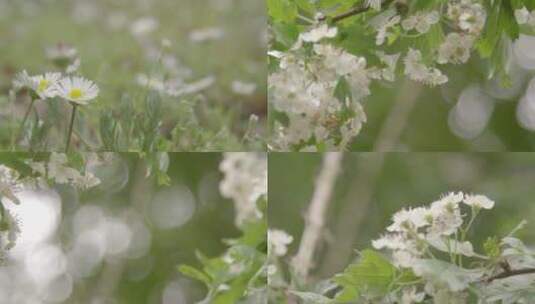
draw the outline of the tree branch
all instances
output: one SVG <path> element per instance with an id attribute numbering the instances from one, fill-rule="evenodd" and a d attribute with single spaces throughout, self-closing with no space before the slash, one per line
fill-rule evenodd
<path id="1" fill-rule="evenodd" d="M 489 283 L 495 280 L 502 279 L 514 276 L 520 275 L 531 274 L 535 274 L 535 268 L 526 268 L 522 269 L 512 270 L 507 270 L 503 272 L 490 277 L 485 282 Z"/>
<path id="2" fill-rule="evenodd" d="M 315 189 L 305 217 L 305 226 L 298 251 L 292 261 L 293 268 L 305 281 L 309 273 L 313 266 L 313 257 L 318 244 L 321 238 L 322 231 L 324 226 L 325 217 L 335 184 L 335 182 L 340 170 L 343 153 L 337 152 L 329 152 L 324 155 L 322 168 L 316 180 Z"/>
<path id="3" fill-rule="evenodd" d="M 330 18 L 324 18 L 324 20 L 320 20 L 320 21 L 324 21 L 326 19 L 330 19 L 331 23 L 336 23 L 347 18 L 363 13 L 367 12 L 370 8 L 370 6 L 365 3 L 355 7 L 348 11 L 334 16 Z M 393 1 L 394 0 L 385 0 L 387 1 L 383 1 L 382 6 L 386 6 L 390 5 Z"/>

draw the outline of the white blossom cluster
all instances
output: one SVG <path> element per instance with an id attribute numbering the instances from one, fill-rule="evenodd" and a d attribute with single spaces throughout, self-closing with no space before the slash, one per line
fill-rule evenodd
<path id="1" fill-rule="evenodd" d="M 431 35 L 437 42 L 429 52 L 417 49 L 415 45 L 402 52 L 394 54 L 385 54 L 381 49 L 371 53 L 378 56 L 381 67 L 370 67 L 368 58 L 352 54 L 334 45 L 328 40 L 337 37 L 338 28 L 319 21 L 312 27 L 299 35 L 296 44 L 287 52 L 270 51 L 269 55 L 278 61 L 279 68 L 268 76 L 270 104 L 274 110 L 283 114 L 285 119 L 275 120 L 272 129 L 273 136 L 270 148 L 276 150 L 289 150 L 316 151 L 319 145 L 324 149 L 342 149 L 359 134 L 361 127 L 367 121 L 361 103 L 370 93 L 370 85 L 373 80 L 395 81 L 397 60 L 401 57 L 404 64 L 404 75 L 410 79 L 431 86 L 443 85 L 449 78 L 435 65 L 440 64 L 460 64 L 468 61 L 486 22 L 487 13 L 479 0 L 454 0 L 434 9 L 417 11 L 405 16 L 392 8 L 381 8 L 382 1 L 365 1 L 370 9 L 377 13 L 366 24 L 375 31 L 375 41 L 377 46 L 382 46 L 405 36 L 410 38 Z M 351 96 L 343 100 L 335 92 L 342 78 L 351 91 Z M 516 14 L 529 21 L 524 11 Z"/>
<path id="2" fill-rule="evenodd" d="M 293 242 L 293 237 L 284 231 L 279 229 L 270 229 L 268 232 L 268 254 L 273 255 L 277 257 L 281 257 L 287 254 L 288 250 L 288 245 Z"/>
<path id="3" fill-rule="evenodd" d="M 308 151 L 317 149 L 315 144 L 323 144 L 327 148 L 343 148 L 357 135 L 366 119 L 361 103 L 364 98 L 370 94 L 370 86 L 372 79 L 380 78 L 391 81 L 394 77 L 394 71 L 398 55 L 377 54 L 384 66 L 380 68 L 372 67 L 367 67 L 366 59 L 349 53 L 342 49 L 323 42 L 325 38 L 332 38 L 336 36 L 337 32 L 336 28 L 330 28 L 324 23 L 306 32 L 301 34 L 295 46 L 288 52 L 270 52 L 271 56 L 279 59 L 279 70 L 269 75 L 269 93 L 270 102 L 274 109 L 285 114 L 288 119 L 287 124 L 275 123 L 274 137 L 271 148 L 278 150 L 290 150 L 296 147 L 300 150 Z M 346 96 L 345 100 L 341 100 L 335 96 L 336 87 L 342 79 L 347 83 L 351 90 L 350 96 Z M 303 49 L 311 43 L 311 55 L 305 55 Z"/>
<path id="4" fill-rule="evenodd" d="M 66 155 L 62 153 L 51 153 L 47 162 L 37 162 L 32 160 L 28 160 L 27 163 L 35 173 L 37 173 L 43 178 L 45 177 L 53 181 L 58 184 L 68 184 L 83 190 L 94 187 L 100 184 L 100 179 L 90 172 L 87 171 L 83 173 L 76 169 L 68 166 L 68 160 Z"/>
<path id="5" fill-rule="evenodd" d="M 421 258 L 426 254 L 429 246 L 444 252 L 452 250 L 459 254 L 470 256 L 476 255 L 470 242 L 457 240 L 454 237 L 460 233 L 463 219 L 460 206 L 461 202 L 475 210 L 494 208 L 494 202 L 485 196 L 481 195 L 469 195 L 460 193 L 450 193 L 435 202 L 431 203 L 430 207 L 420 207 L 409 209 L 404 209 L 394 214 L 391 225 L 387 227 L 387 233 L 372 243 L 373 247 L 377 249 L 387 249 L 392 250 L 392 256 L 395 265 L 408 268 L 412 267 L 417 259 Z"/>
<path id="6" fill-rule="evenodd" d="M 242 152 L 235 152 L 231 153 L 225 153 L 219 167 L 224 174 L 224 178 L 220 183 L 220 192 L 224 197 L 232 199 L 234 203 L 236 215 L 236 225 L 241 226 L 250 220 L 259 219 L 263 217 L 263 215 L 257 204 L 258 199 L 267 195 L 267 158 L 265 154 L 261 154 Z"/>
<path id="7" fill-rule="evenodd" d="M 391 251 L 393 264 L 398 267 L 411 269 L 418 276 L 425 277 L 430 274 L 429 265 L 426 259 L 430 258 L 434 259 L 431 249 L 450 254 L 487 259 L 486 257 L 475 252 L 470 241 L 465 240 L 465 234 L 472 224 L 475 217 L 481 209 L 493 209 L 495 202 L 483 195 L 473 195 L 451 192 L 426 207 L 420 207 L 400 210 L 392 216 L 392 224 L 386 228 L 387 233 L 372 242 L 372 246 L 377 249 L 387 249 Z M 426 293 L 432 296 L 435 300 L 451 294 L 449 293 L 463 290 L 466 286 L 457 282 L 453 282 L 446 290 L 441 286 L 436 286 L 430 283 L 425 286 L 425 292 L 415 293 L 415 290 L 407 290 L 403 293 L 414 294 L 414 300 L 406 303 L 417 303 L 421 301 Z M 471 218 L 467 224 L 464 220 L 466 216 L 461 209 L 461 203 L 471 208 Z M 477 278 L 481 277 L 484 273 L 477 273 Z"/>
<path id="8" fill-rule="evenodd" d="M 515 10 L 515 17 L 518 24 L 523 25 L 527 25 L 531 27 L 535 27 L 535 10 L 530 12 L 526 7 L 523 7 L 520 9 Z"/>

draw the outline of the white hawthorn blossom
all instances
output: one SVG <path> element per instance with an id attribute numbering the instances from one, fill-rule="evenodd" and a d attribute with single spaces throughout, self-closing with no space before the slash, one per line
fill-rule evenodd
<path id="1" fill-rule="evenodd" d="M 377 11 L 379 11 L 381 8 L 382 0 L 366 0 L 366 5 L 371 8 Z"/>
<path id="2" fill-rule="evenodd" d="M 80 189 L 88 189 L 96 186 L 100 184 L 100 180 L 92 173 L 87 171 L 83 173 L 76 169 L 68 166 L 68 160 L 66 155 L 62 153 L 51 153 L 47 162 L 43 162 L 27 161 L 27 163 L 34 172 L 39 174 L 43 177 L 46 177 L 58 184 L 68 184 Z"/>
<path id="3" fill-rule="evenodd" d="M 403 29 L 407 31 L 414 30 L 421 34 L 427 33 L 430 30 L 431 26 L 439 22 L 440 16 L 437 11 L 432 11 L 428 12 L 422 11 L 408 17 L 401 22 Z"/>
<path id="4" fill-rule="evenodd" d="M 535 10 L 534 10 L 530 12 L 526 7 L 522 7 L 521 9 L 516 9 L 515 12 L 515 18 L 520 25 L 527 25 L 533 27 L 535 27 Z"/>
<path id="5" fill-rule="evenodd" d="M 456 1 L 452 1 L 448 3 L 448 8 L 447 15 L 450 20 L 453 21 L 454 25 L 461 30 L 470 34 L 479 35 L 482 31 L 485 24 L 486 18 L 486 12 L 482 5 L 472 0 L 458 0 Z"/>
<path id="6" fill-rule="evenodd" d="M 293 237 L 284 231 L 277 229 L 269 229 L 268 232 L 268 254 L 273 254 L 278 257 L 281 257 L 287 254 L 288 249 L 288 245 L 293 242 Z"/>
<path id="7" fill-rule="evenodd" d="M 486 196 L 482 195 L 465 195 L 463 202 L 465 204 L 475 208 L 482 209 L 492 209 L 494 206 L 495 202 L 490 199 Z"/>
<path id="8" fill-rule="evenodd" d="M 392 224 L 386 228 L 387 233 L 372 242 L 372 246 L 376 249 L 386 249 L 392 252 L 393 263 L 397 266 L 408 268 L 412 267 L 414 263 L 426 256 L 430 248 L 443 252 L 462 255 L 470 257 L 482 257 L 475 252 L 471 243 L 464 240 L 458 240 L 453 236 L 458 235 L 463 224 L 463 217 L 460 204 L 463 202 L 469 205 L 491 207 L 490 201 L 481 195 L 465 195 L 461 192 L 451 192 L 434 202 L 428 207 L 422 207 L 403 209 L 395 213 L 392 218 Z"/>
<path id="9" fill-rule="evenodd" d="M 466 34 L 462 34 L 454 32 L 447 35 L 444 41 L 440 46 L 438 52 L 437 62 L 441 64 L 450 63 L 457 64 L 466 63 L 470 57 L 471 49 L 474 43 L 474 37 Z"/>
<path id="10" fill-rule="evenodd" d="M 221 194 L 227 198 L 231 198 L 234 202 L 237 226 L 241 226 L 250 220 L 259 219 L 264 216 L 257 206 L 258 199 L 267 195 L 267 160 L 265 155 L 261 154 L 241 152 L 235 152 L 233 153 L 225 153 L 219 167 L 224 174 L 224 177 L 219 186 Z"/>
<path id="11" fill-rule="evenodd" d="M 370 25 L 377 31 L 376 38 L 376 45 L 382 45 L 385 41 L 388 34 L 388 30 L 400 23 L 401 17 L 394 13 L 388 12 L 384 12 L 386 13 L 381 14 L 374 18 L 370 21 Z"/>
<path id="12" fill-rule="evenodd" d="M 399 304 L 410 304 L 419 303 L 423 301 L 425 297 L 425 293 L 423 292 L 418 292 L 416 288 L 415 287 L 411 287 L 409 288 L 405 288 L 402 290 L 401 303 Z"/>
<path id="13" fill-rule="evenodd" d="M 335 27 L 330 27 L 326 24 L 322 24 L 317 27 L 314 28 L 307 32 L 300 34 L 300 39 L 305 42 L 309 42 L 316 43 L 325 38 L 334 38 L 337 34 L 337 28 Z"/>
<path id="14" fill-rule="evenodd" d="M 404 60 L 405 68 L 405 74 L 411 79 L 418 82 L 433 86 L 443 84 L 448 81 L 448 77 L 443 74 L 439 69 L 431 67 L 426 66 L 423 62 L 421 52 L 417 50 L 410 48 L 407 55 Z"/>
<path id="15" fill-rule="evenodd" d="M 286 127 L 280 124 L 276 126 L 274 144 L 277 149 L 288 150 L 291 146 L 306 142 L 312 138 L 318 143 L 325 143 L 327 148 L 345 145 L 358 134 L 363 123 L 366 119 L 360 103 L 362 99 L 370 94 L 371 71 L 366 67 L 366 60 L 362 57 L 356 56 L 332 45 L 319 43 L 314 45 L 312 57 L 305 64 L 305 58 L 294 52 L 282 53 L 270 53 L 270 55 L 278 56 L 280 69 L 269 75 L 270 97 L 270 102 L 277 111 L 284 112 L 289 119 Z M 334 96 L 335 89 L 342 76 L 351 89 L 351 97 L 342 102 Z M 345 109 L 354 114 L 349 117 L 341 117 L 339 113 Z M 333 133 L 338 133 L 341 137 L 337 143 L 331 137 Z M 315 148 L 304 146 L 304 150 Z"/>

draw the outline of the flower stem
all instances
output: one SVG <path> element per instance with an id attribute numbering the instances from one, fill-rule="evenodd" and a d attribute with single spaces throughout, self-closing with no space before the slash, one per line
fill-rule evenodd
<path id="1" fill-rule="evenodd" d="M 72 103 L 71 102 L 72 108 L 73 106 L 72 111 L 69 129 L 67 136 L 66 142 L 65 153 L 67 153 L 69 149 L 71 139 L 73 128 L 75 117 L 77 106 L 76 104 Z"/>
<path id="2" fill-rule="evenodd" d="M 35 99 L 31 98 L 31 102 L 26 111 L 23 119 L 19 128 L 19 130 L 18 134 L 16 138 L 19 139 L 23 132 L 24 128 L 25 125 L 32 109 L 35 101 Z"/>

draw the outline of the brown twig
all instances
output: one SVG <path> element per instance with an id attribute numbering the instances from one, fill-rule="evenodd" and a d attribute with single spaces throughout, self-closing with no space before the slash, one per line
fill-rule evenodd
<path id="1" fill-rule="evenodd" d="M 364 3 L 361 5 L 357 6 L 346 12 L 334 16 L 330 18 L 326 17 L 325 19 L 330 19 L 331 23 L 336 23 L 347 18 L 363 13 L 367 12 L 370 8 L 370 6 L 369 6 Z M 394 0 L 386 0 L 380 5 L 385 6 L 386 6 L 390 5 L 393 1 Z"/>
<path id="2" fill-rule="evenodd" d="M 525 269 L 508 270 L 504 270 L 506 271 L 497 274 L 486 279 L 485 282 L 489 283 L 495 280 L 502 279 L 514 276 L 520 275 L 531 274 L 535 274 L 535 268 L 523 268 Z"/>

